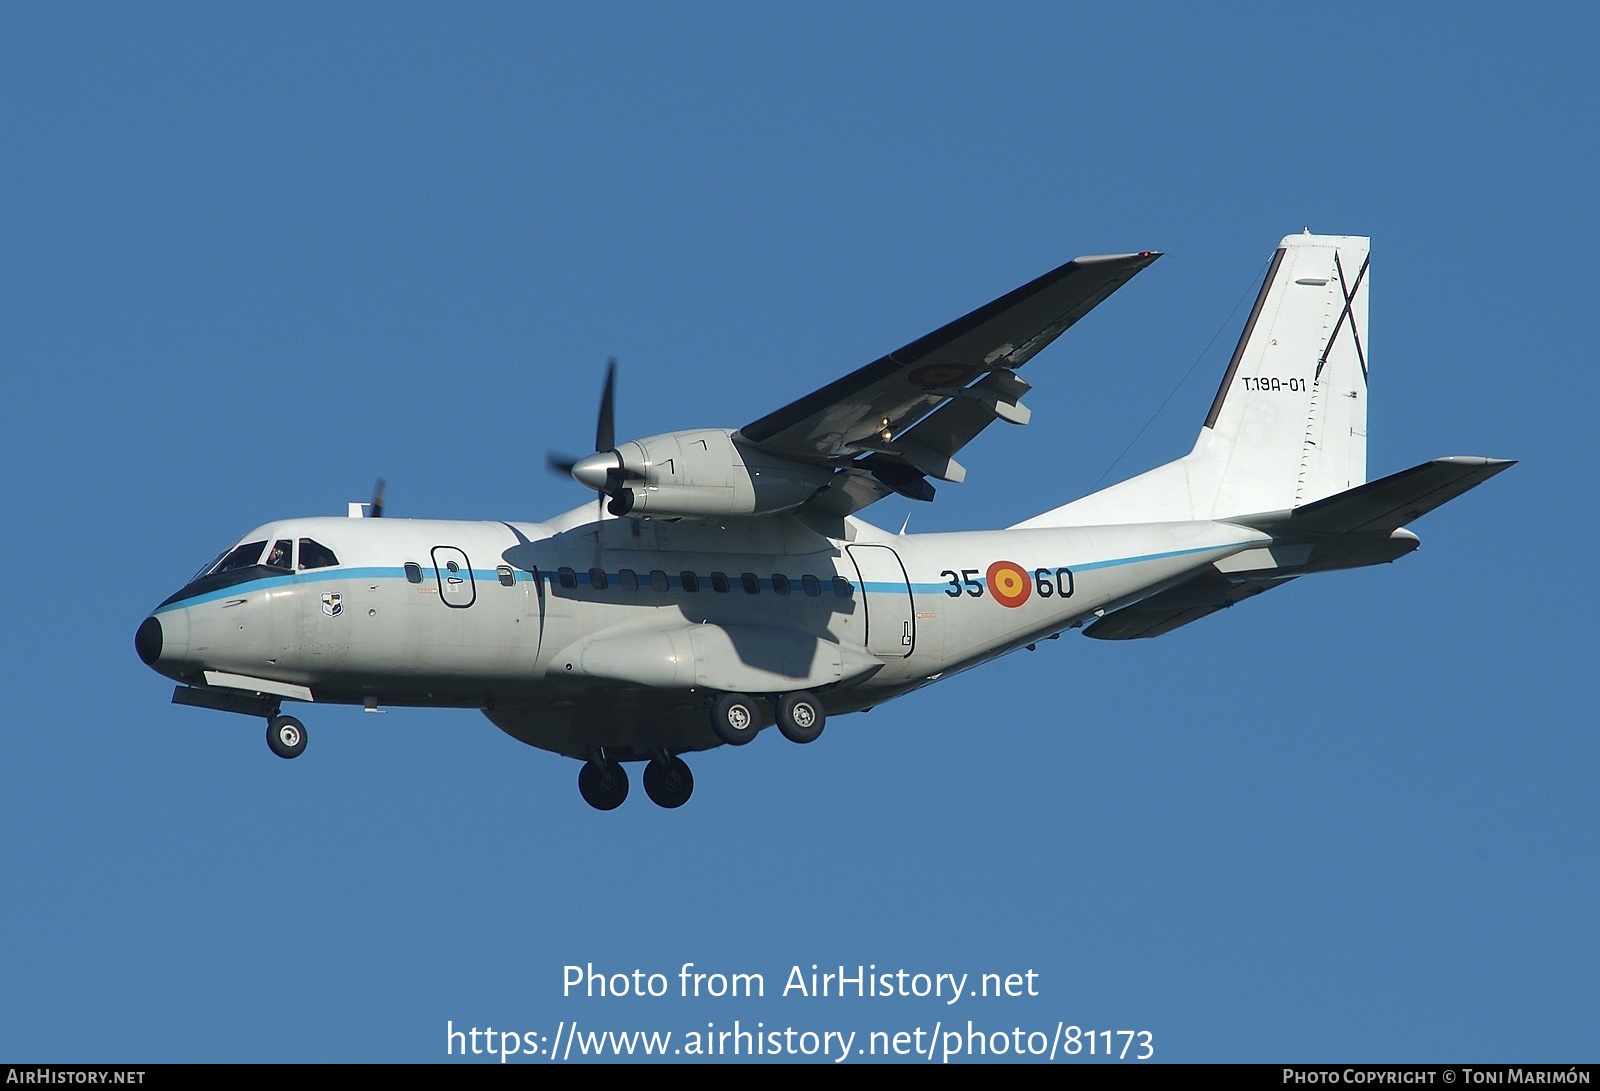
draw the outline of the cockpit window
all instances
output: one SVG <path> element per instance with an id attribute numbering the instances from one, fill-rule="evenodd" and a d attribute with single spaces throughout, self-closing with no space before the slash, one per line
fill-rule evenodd
<path id="1" fill-rule="evenodd" d="M 226 555 L 226 550 L 209 561 L 196 572 L 189 582 L 192 583 L 204 576 L 213 571 L 215 567 Z"/>
<path id="2" fill-rule="evenodd" d="M 292 556 L 293 542 L 290 538 L 275 541 L 264 562 L 266 566 L 276 568 L 288 570 L 292 569 Z"/>
<path id="3" fill-rule="evenodd" d="M 300 538 L 299 543 L 299 569 L 303 570 L 335 566 L 339 564 L 337 557 L 330 549 L 309 538 Z"/>
<path id="4" fill-rule="evenodd" d="M 260 561 L 263 552 L 267 546 L 267 542 L 263 540 L 239 545 L 225 555 L 211 571 L 211 575 L 239 570 L 257 565 Z"/>

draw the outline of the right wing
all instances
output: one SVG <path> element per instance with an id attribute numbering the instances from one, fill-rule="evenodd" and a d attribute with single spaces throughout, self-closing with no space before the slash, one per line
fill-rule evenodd
<path id="1" fill-rule="evenodd" d="M 844 515 L 894 490 L 922 499 L 932 499 L 926 475 L 959 482 L 965 473 L 952 456 L 997 417 L 1024 424 L 1029 414 L 1017 402 L 1030 387 L 1015 371 L 1160 255 L 1146 251 L 1138 254 L 1080 257 L 860 369 L 742 428 L 739 438 L 775 455 L 802 462 L 852 468 L 818 500 L 818 507 Z"/>

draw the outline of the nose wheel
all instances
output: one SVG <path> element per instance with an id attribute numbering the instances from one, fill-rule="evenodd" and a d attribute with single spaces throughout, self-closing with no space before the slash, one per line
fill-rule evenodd
<path id="1" fill-rule="evenodd" d="M 307 744 L 307 735 L 303 724 L 294 717 L 283 715 L 272 717 L 269 722 L 266 736 L 268 745 L 274 754 L 285 759 L 292 759 L 303 753 Z"/>

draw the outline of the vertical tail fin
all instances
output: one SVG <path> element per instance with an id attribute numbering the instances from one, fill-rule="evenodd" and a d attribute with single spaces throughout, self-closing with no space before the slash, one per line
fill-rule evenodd
<path id="1" fill-rule="evenodd" d="M 1305 235 L 1284 238 L 1203 428 L 1194 452 L 1216 463 L 1216 489 L 1208 516 L 1293 508 L 1364 483 L 1366 466 L 1368 238 Z"/>
<path id="2" fill-rule="evenodd" d="M 1369 238 L 1313 235 L 1290 235 L 1281 242 L 1193 450 L 1187 456 L 1028 521 L 1021 526 L 1207 519 L 1296 508 L 1364 483 L 1366 476 Z"/>

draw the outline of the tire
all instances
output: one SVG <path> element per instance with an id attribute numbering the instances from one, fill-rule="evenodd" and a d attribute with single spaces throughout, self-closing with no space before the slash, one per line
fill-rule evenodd
<path id="1" fill-rule="evenodd" d="M 757 704 L 754 699 L 745 694 L 725 694 L 716 700 L 711 710 L 711 725 L 713 731 L 722 742 L 736 746 L 745 745 L 755 737 L 761 726 Z"/>
<path id="2" fill-rule="evenodd" d="M 815 741 L 823 731 L 827 715 L 820 701 L 815 695 L 805 692 L 785 694 L 779 701 L 777 707 L 777 722 L 780 732 L 790 741 L 803 744 Z"/>
<path id="3" fill-rule="evenodd" d="M 686 763 L 674 756 L 664 763 L 653 758 L 645 768 L 642 778 L 644 788 L 649 798 L 660 807 L 671 809 L 679 807 L 688 801 L 693 792 L 694 784 L 692 773 Z"/>
<path id="4" fill-rule="evenodd" d="M 629 783 L 625 769 L 618 762 L 589 760 L 579 769 L 578 782 L 580 793 L 588 804 L 598 810 L 609 811 L 617 808 L 626 800 L 629 790 Z"/>
<path id="5" fill-rule="evenodd" d="M 281 715 L 269 721 L 267 732 L 267 743 L 272 752 L 281 758 L 292 759 L 303 753 L 307 744 L 307 735 L 303 724 L 294 717 Z"/>

